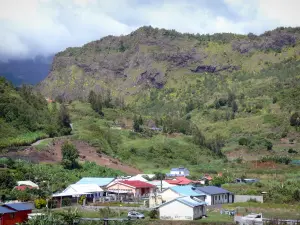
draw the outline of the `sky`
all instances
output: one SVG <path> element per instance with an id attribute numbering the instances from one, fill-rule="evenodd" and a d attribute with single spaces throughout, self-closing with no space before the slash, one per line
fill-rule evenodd
<path id="1" fill-rule="evenodd" d="M 300 1 L 296 0 L 0 0 L 0 60 L 28 58 L 38 55 L 47 55 L 56 53 L 70 47 L 81 46 L 86 43 L 108 35 L 125 35 L 142 26 L 147 25 L 154 27 L 169 29 L 174 29 L 180 32 L 199 33 L 209 33 L 226 32 L 246 34 L 250 32 L 260 34 L 267 30 L 271 30 L 280 26 L 300 26 L 300 14 L 297 10 L 300 6 Z"/>

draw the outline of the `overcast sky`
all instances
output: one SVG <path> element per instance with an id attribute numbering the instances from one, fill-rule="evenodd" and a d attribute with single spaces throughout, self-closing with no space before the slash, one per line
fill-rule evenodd
<path id="1" fill-rule="evenodd" d="M 298 11 L 300 4 L 298 0 L 0 0 L 0 59 L 22 58 L 34 56 L 38 54 L 48 55 L 72 46 L 80 46 L 86 43 L 110 34 L 115 35 L 127 34 L 141 26 L 148 25 L 159 28 L 174 29 L 181 32 L 201 33 L 229 32 L 246 34 L 250 32 L 259 34 L 267 30 L 273 29 L 279 26 L 300 26 L 300 15 Z"/>

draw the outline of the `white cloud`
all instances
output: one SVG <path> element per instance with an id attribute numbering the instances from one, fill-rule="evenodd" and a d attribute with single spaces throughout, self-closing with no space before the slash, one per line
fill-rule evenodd
<path id="1" fill-rule="evenodd" d="M 134 0 L 49 0 L 0 0 L 0 57 L 5 58 L 26 57 L 38 54 L 48 54 L 63 50 L 71 46 L 80 46 L 88 42 L 110 34 L 115 35 L 126 34 L 143 25 L 151 25 L 155 27 L 170 29 L 175 29 L 181 32 L 204 33 L 224 32 L 245 33 L 253 32 L 260 33 L 268 29 L 272 29 L 278 26 L 300 26 L 300 15 L 297 11 L 299 4 L 297 0 L 250 0 L 163 0 L 144 1 Z"/>

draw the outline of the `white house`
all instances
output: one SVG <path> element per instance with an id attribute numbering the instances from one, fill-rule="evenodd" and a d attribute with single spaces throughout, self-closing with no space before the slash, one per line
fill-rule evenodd
<path id="1" fill-rule="evenodd" d="M 205 186 L 201 187 L 197 187 L 196 190 L 206 194 L 206 197 L 205 202 L 209 205 L 223 204 L 232 203 L 234 202 L 234 194 L 222 188 L 221 188 L 214 186 Z"/>
<path id="2" fill-rule="evenodd" d="M 201 218 L 206 215 L 206 204 L 205 202 L 193 197 L 185 196 L 186 197 L 181 197 L 174 199 L 159 206 L 159 215 L 161 220 L 193 220 Z"/>
<path id="3" fill-rule="evenodd" d="M 185 176 L 183 177 L 188 176 L 190 175 L 190 173 L 188 169 L 183 167 L 178 167 L 180 168 L 173 168 L 171 169 L 169 174 L 165 174 L 168 176 Z"/>
<path id="4" fill-rule="evenodd" d="M 103 196 L 103 189 L 101 188 L 96 184 L 73 184 L 69 186 L 66 189 L 60 193 L 53 194 L 52 197 L 61 197 L 59 198 L 65 197 L 69 197 L 78 198 L 82 195 L 85 195 L 88 199 L 92 199 L 94 201 L 98 199 L 102 196 Z"/>
<path id="5" fill-rule="evenodd" d="M 163 180 L 162 181 L 158 180 L 154 180 L 152 181 L 148 181 L 148 183 L 149 183 L 156 186 L 157 188 L 157 190 L 163 191 L 167 189 L 168 188 L 176 186 L 177 185 L 170 184 L 167 182 Z"/>
<path id="6" fill-rule="evenodd" d="M 147 177 L 151 179 L 156 175 L 153 174 L 138 174 L 134 176 L 133 176 L 126 180 L 137 180 L 145 182 L 149 182 L 148 181 L 145 177 Z"/>
<path id="7" fill-rule="evenodd" d="M 149 207 L 151 208 L 163 203 L 171 201 L 179 197 L 189 196 L 202 201 L 205 201 L 206 195 L 206 194 L 196 190 L 196 188 L 190 185 L 185 185 L 187 186 L 176 186 L 170 187 L 159 193 L 153 193 L 149 198 Z"/>

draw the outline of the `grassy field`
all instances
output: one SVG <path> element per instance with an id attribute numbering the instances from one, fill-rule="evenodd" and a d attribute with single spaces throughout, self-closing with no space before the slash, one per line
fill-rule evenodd
<path id="1" fill-rule="evenodd" d="M 237 210 L 238 215 L 246 215 L 250 213 L 262 213 L 264 218 L 275 219 L 289 219 L 300 220 L 300 205 L 298 204 L 283 204 L 265 203 L 261 203 L 248 202 L 244 203 L 237 203 L 225 205 L 223 205 L 223 208 L 228 209 Z"/>

